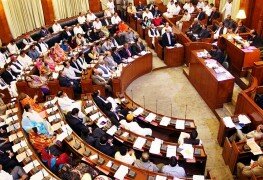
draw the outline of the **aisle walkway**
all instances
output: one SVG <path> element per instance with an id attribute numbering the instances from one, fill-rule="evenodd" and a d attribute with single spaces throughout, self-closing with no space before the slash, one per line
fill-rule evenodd
<path id="1" fill-rule="evenodd" d="M 208 157 L 206 168 L 211 170 L 210 172 L 213 178 L 219 180 L 229 180 L 233 179 L 228 167 L 225 164 L 222 157 L 222 149 L 217 142 L 217 135 L 219 126 L 219 122 L 213 113 L 199 95 L 191 84 L 184 75 L 181 67 L 177 68 L 172 68 L 157 70 L 141 77 L 134 81 L 127 89 L 127 94 L 131 97 L 131 89 L 133 92 L 134 101 L 144 107 L 143 96 L 145 97 L 145 107 L 153 111 L 156 111 L 156 98 L 158 101 L 158 113 L 160 113 L 169 116 L 171 115 L 171 103 L 172 105 L 172 116 L 185 118 L 185 110 L 187 105 L 186 118 L 194 119 L 197 126 L 198 136 L 203 142 Z"/>

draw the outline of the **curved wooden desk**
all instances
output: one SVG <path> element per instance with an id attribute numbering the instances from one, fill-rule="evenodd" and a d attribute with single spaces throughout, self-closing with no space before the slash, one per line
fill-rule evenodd
<path id="1" fill-rule="evenodd" d="M 25 166 L 31 162 L 36 161 L 36 163 L 39 165 L 35 166 L 34 164 L 34 168 L 29 171 L 29 175 L 39 177 L 51 179 L 55 180 L 59 180 L 61 178 L 59 178 L 45 166 L 41 160 L 38 156 L 36 152 L 29 141 L 26 133 L 22 128 L 22 123 L 21 125 L 22 119 L 22 110 L 21 106 L 17 103 L 16 103 L 15 107 L 18 108 L 18 112 L 13 115 L 13 116 L 17 115 L 18 116 L 18 120 L 16 121 L 12 121 L 9 126 L 14 126 L 11 124 L 19 123 L 20 127 L 18 129 L 14 130 L 12 130 L 10 134 L 11 134 L 17 137 L 13 140 L 14 144 L 19 144 L 23 139 L 26 143 L 26 145 L 24 148 L 20 143 L 20 147 L 17 152 L 18 152 L 18 154 L 25 152 L 26 158 L 23 159 L 22 164 Z M 32 152 L 32 155 L 29 155 L 28 152 L 25 151 L 28 149 Z M 18 136 L 18 132 L 20 135 L 22 136 Z"/>
<path id="2" fill-rule="evenodd" d="M 144 55 L 139 57 L 135 60 L 122 69 L 121 76 L 116 78 L 115 78 L 112 79 L 113 94 L 115 96 L 117 96 L 118 93 L 123 93 L 132 81 L 133 81 L 139 77 L 152 71 L 152 53 L 148 53 Z"/>

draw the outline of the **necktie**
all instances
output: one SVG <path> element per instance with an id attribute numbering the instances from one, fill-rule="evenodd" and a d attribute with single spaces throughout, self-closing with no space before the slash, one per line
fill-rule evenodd
<path id="1" fill-rule="evenodd" d="M 171 45 L 171 43 L 170 34 L 168 32 L 167 35 L 169 45 Z"/>
<path id="2" fill-rule="evenodd" d="M 129 57 L 131 57 L 131 54 L 128 48 L 127 47 L 126 52 L 127 52 Z"/>

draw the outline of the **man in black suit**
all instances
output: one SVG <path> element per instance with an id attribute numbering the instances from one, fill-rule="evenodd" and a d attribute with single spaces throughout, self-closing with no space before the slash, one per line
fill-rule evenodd
<path id="1" fill-rule="evenodd" d="M 100 96 L 100 91 L 98 90 L 96 91 L 94 91 L 92 95 L 94 101 L 99 108 L 100 109 L 104 112 L 106 112 L 107 108 L 107 104 L 109 104 L 109 102 L 107 102 L 104 98 Z"/>
<path id="2" fill-rule="evenodd" d="M 95 148 L 101 152 L 109 156 L 113 157 L 115 153 L 115 150 L 113 144 L 113 139 L 111 138 L 109 138 L 105 135 L 104 135 L 99 138 L 101 139 L 97 139 L 96 143 L 95 141 Z"/>
<path id="3" fill-rule="evenodd" d="M 131 46 L 132 54 L 137 55 L 143 51 L 145 51 L 145 47 L 140 39 L 136 38 L 135 41 L 135 43 Z"/>
<path id="4" fill-rule="evenodd" d="M 249 41 L 251 46 L 260 47 L 262 47 L 263 45 L 263 43 L 261 39 L 258 35 L 256 31 L 253 29 L 250 31 L 250 35 L 248 37 L 247 41 Z"/>
<path id="5" fill-rule="evenodd" d="M 193 130 L 190 134 L 190 138 L 184 138 L 184 143 L 186 144 L 199 145 L 200 143 L 200 139 L 196 139 L 198 135 L 197 131 L 195 130 Z"/>
<path id="6" fill-rule="evenodd" d="M 59 71 L 59 77 L 58 75 L 59 85 L 62 87 L 73 87 L 74 92 L 77 94 L 81 94 L 82 90 L 78 81 L 76 80 L 70 79 L 66 76 L 64 71 Z"/>
<path id="7" fill-rule="evenodd" d="M 112 24 L 111 21 L 110 17 L 109 19 L 106 17 L 105 17 L 101 19 L 101 22 L 103 26 L 108 26 Z"/>
<path id="8" fill-rule="evenodd" d="M 213 45 L 212 48 L 209 53 L 210 54 L 210 58 L 217 60 L 221 65 L 224 61 L 225 57 L 223 52 L 215 45 Z"/>
<path id="9" fill-rule="evenodd" d="M 199 8 L 198 11 L 197 19 L 200 21 L 204 20 L 206 17 L 206 15 L 202 8 Z"/>
<path id="10" fill-rule="evenodd" d="M 14 74 L 12 72 L 10 66 L 6 64 L 5 66 L 5 70 L 4 71 L 1 75 L 2 79 L 4 80 L 6 84 L 10 85 L 11 83 L 12 82 L 16 80 L 16 78 Z"/>
<path id="11" fill-rule="evenodd" d="M 45 37 L 49 35 L 50 35 L 50 33 L 46 27 L 44 26 L 42 26 L 40 31 L 40 35 L 41 37 Z"/>
<path id="12" fill-rule="evenodd" d="M 137 7 L 136 6 L 137 13 L 139 11 L 143 11 L 145 9 L 144 4 L 143 6 L 141 1 L 139 1 L 139 3 Z"/>
<path id="13" fill-rule="evenodd" d="M 186 33 L 189 37 L 192 37 L 194 33 L 195 34 L 199 34 L 199 32 L 200 32 L 202 28 L 200 23 L 198 19 L 196 17 Z"/>
<path id="14" fill-rule="evenodd" d="M 244 26 L 242 21 L 240 21 L 239 20 L 238 25 L 234 31 L 235 34 L 244 33 L 246 32 L 246 30 L 245 26 Z"/>
<path id="15" fill-rule="evenodd" d="M 122 63 L 122 58 L 118 51 L 116 47 L 113 47 L 112 50 L 112 56 L 115 62 L 118 64 Z"/>
<path id="16" fill-rule="evenodd" d="M 227 28 L 236 28 L 236 24 L 235 24 L 234 20 L 231 19 L 231 15 L 229 14 L 228 13 L 227 17 L 223 22 L 224 26 Z"/>
<path id="17" fill-rule="evenodd" d="M 175 39 L 173 35 L 169 30 L 170 29 L 166 29 L 164 34 L 162 36 L 162 46 L 165 47 L 174 46 L 176 42 L 175 43 Z"/>
<path id="18" fill-rule="evenodd" d="M 153 15 L 153 18 L 157 18 L 155 17 L 160 16 L 162 15 L 161 11 L 159 11 L 158 6 L 154 6 L 156 7 L 151 11 Z"/>
<path id="19" fill-rule="evenodd" d="M 155 7 L 155 2 L 156 1 L 152 0 L 151 1 L 147 6 L 147 8 L 150 10 L 148 11 L 153 11 Z"/>
<path id="20" fill-rule="evenodd" d="M 62 39 L 64 39 L 68 40 L 69 43 L 72 39 L 73 35 L 69 28 L 70 27 L 65 26 L 64 30 L 61 35 L 62 37 Z"/>
<path id="21" fill-rule="evenodd" d="M 220 17 L 220 13 L 219 13 L 216 8 L 212 3 L 213 8 L 212 6 L 212 11 L 209 17 L 208 16 L 207 25 L 212 25 L 213 20 L 214 20 Z"/>
<path id="22" fill-rule="evenodd" d="M 84 32 L 86 33 L 92 29 L 92 23 L 87 20 L 86 21 L 82 26 Z"/>
<path id="23" fill-rule="evenodd" d="M 210 32 L 208 30 L 206 25 L 202 25 L 202 29 L 199 33 L 197 39 L 203 39 L 207 38 L 211 36 Z"/>
<path id="24" fill-rule="evenodd" d="M 115 38 L 116 42 L 117 40 L 118 45 L 125 45 L 123 44 L 127 41 L 125 41 L 125 37 L 122 33 L 118 32 L 117 31 Z"/>
<path id="25" fill-rule="evenodd" d="M 79 109 L 77 108 L 73 108 L 72 111 L 67 113 L 66 119 L 68 123 L 73 130 L 74 131 L 75 131 L 80 137 L 82 133 L 86 134 L 90 132 L 89 128 L 84 125 L 83 119 L 78 117 Z"/>
<path id="26" fill-rule="evenodd" d="M 123 48 L 120 52 L 121 56 L 126 59 L 133 56 L 131 49 L 128 44 L 129 43 L 125 43 Z"/>

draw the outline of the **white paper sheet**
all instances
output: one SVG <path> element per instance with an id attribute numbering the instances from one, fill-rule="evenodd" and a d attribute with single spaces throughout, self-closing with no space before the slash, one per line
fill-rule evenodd
<path id="1" fill-rule="evenodd" d="M 167 178 L 167 177 L 159 175 L 157 175 L 155 179 L 156 180 L 166 180 Z"/>
<path id="2" fill-rule="evenodd" d="M 167 148 L 166 157 L 171 158 L 169 157 L 176 156 L 176 151 L 177 147 L 176 146 L 168 145 Z"/>
<path id="3" fill-rule="evenodd" d="M 160 154 L 160 151 L 162 143 L 159 141 L 152 141 L 151 146 L 149 150 L 150 153 L 155 154 Z"/>
<path id="4" fill-rule="evenodd" d="M 51 126 L 53 131 L 56 131 L 62 127 L 63 124 L 64 126 L 64 122 L 62 121 L 63 122 L 59 122 L 55 124 L 54 124 Z"/>
<path id="5" fill-rule="evenodd" d="M 167 117 L 164 116 L 161 120 L 160 123 L 161 126 L 168 126 L 170 124 L 171 118 Z"/>
<path id="6" fill-rule="evenodd" d="M 149 122 L 153 121 L 156 117 L 156 114 L 152 113 L 148 113 L 150 114 L 144 119 Z"/>
<path id="7" fill-rule="evenodd" d="M 94 104 L 93 106 L 87 107 L 85 110 L 86 115 L 87 114 L 94 110 L 97 110 L 97 108 Z"/>
<path id="8" fill-rule="evenodd" d="M 191 144 L 182 144 L 184 145 L 180 145 L 180 148 L 184 149 L 181 151 L 181 153 L 185 159 L 193 159 L 194 148 L 193 147 Z"/>
<path id="9" fill-rule="evenodd" d="M 239 123 L 246 124 L 247 124 L 251 123 L 250 119 L 245 115 L 240 115 L 238 116 L 239 122 Z"/>
<path id="10" fill-rule="evenodd" d="M 121 136 L 125 138 L 130 134 L 128 132 L 124 132 L 124 134 L 123 132 Z"/>
<path id="11" fill-rule="evenodd" d="M 7 132 L 9 132 L 13 130 L 18 129 L 20 128 L 20 124 L 18 123 L 14 123 L 16 124 L 11 125 L 6 128 Z"/>
<path id="12" fill-rule="evenodd" d="M 26 147 L 27 145 L 25 141 L 26 140 L 22 140 L 22 141 L 12 146 L 12 148 L 13 152 L 17 152 L 20 148 Z"/>
<path id="13" fill-rule="evenodd" d="M 223 121 L 226 127 L 230 128 L 234 128 L 235 126 L 235 125 L 232 120 L 231 117 L 225 117 L 224 116 Z"/>
<path id="14" fill-rule="evenodd" d="M 193 175 L 193 180 L 205 180 L 205 177 L 202 175 Z"/>
<path id="15" fill-rule="evenodd" d="M 144 109 L 140 107 L 139 107 L 133 112 L 134 116 L 137 116 L 143 113 Z"/>
<path id="16" fill-rule="evenodd" d="M 250 147 L 251 151 L 254 155 L 257 155 L 262 154 L 261 148 L 259 146 L 255 141 L 254 138 L 249 138 L 251 139 L 247 139 L 247 141 L 246 141 L 248 146 Z"/>
<path id="17" fill-rule="evenodd" d="M 27 173 L 35 167 L 39 166 L 40 165 L 38 161 L 37 160 L 33 160 L 35 161 L 29 163 L 23 167 L 24 171 Z"/>
<path id="18" fill-rule="evenodd" d="M 44 169 L 42 169 L 35 174 L 30 177 L 30 180 L 38 180 L 43 179 L 43 178 L 48 176 L 49 175 L 47 171 Z"/>
<path id="19" fill-rule="evenodd" d="M 5 119 L 5 123 L 7 124 L 11 124 L 10 123 L 15 121 L 18 120 L 18 116 L 16 115 L 13 116 Z"/>
<path id="20" fill-rule="evenodd" d="M 48 117 L 48 121 L 51 123 L 52 122 L 56 119 L 61 119 L 61 117 L 59 113 L 57 113 L 53 115 Z"/>
<path id="21" fill-rule="evenodd" d="M 57 111 L 58 110 L 58 106 L 54 106 L 54 107 L 48 109 L 45 111 L 49 114 L 54 111 Z"/>
<path id="22" fill-rule="evenodd" d="M 12 108 L 14 109 L 10 109 L 6 110 L 6 115 L 7 115 L 14 112 L 18 112 L 18 108 Z"/>
<path id="23" fill-rule="evenodd" d="M 120 166 L 116 172 L 115 172 L 114 176 L 116 179 L 123 180 L 124 178 L 127 174 L 129 170 L 129 168 L 123 165 L 120 165 Z"/>
<path id="24" fill-rule="evenodd" d="M 99 112 L 96 113 L 90 116 L 90 119 L 93 121 L 97 119 L 98 117 L 99 119 Z"/>
<path id="25" fill-rule="evenodd" d="M 112 136 L 116 133 L 117 129 L 118 128 L 114 125 L 109 129 L 108 129 L 106 133 Z"/>
<path id="26" fill-rule="evenodd" d="M 185 120 L 176 120 L 176 123 L 175 128 L 178 129 L 185 129 Z"/>
<path id="27" fill-rule="evenodd" d="M 20 132 L 12 134 L 9 136 L 9 142 L 13 142 L 15 139 L 23 137 L 23 135 L 22 131 L 18 131 Z"/>
<path id="28" fill-rule="evenodd" d="M 146 139 L 141 137 L 138 137 L 135 141 L 133 147 L 138 149 L 142 149 L 142 148 L 146 142 Z"/>

